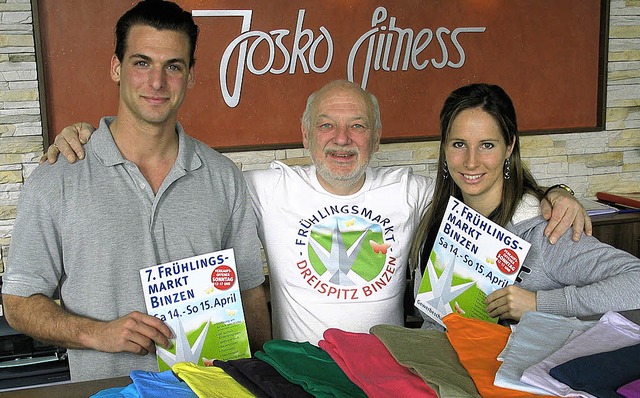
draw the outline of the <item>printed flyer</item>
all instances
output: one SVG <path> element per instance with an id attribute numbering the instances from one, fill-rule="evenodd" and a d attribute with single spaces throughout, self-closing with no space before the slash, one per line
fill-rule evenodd
<path id="1" fill-rule="evenodd" d="M 489 318 L 484 301 L 487 295 L 496 290 L 514 283 L 531 245 L 475 211 L 456 198 L 451 197 L 440 227 L 423 276 L 415 302 L 417 308 L 443 326 L 442 318 L 454 311 L 464 316 L 497 322 L 498 318 Z"/>
<path id="2" fill-rule="evenodd" d="M 227 249 L 154 266 L 140 270 L 146 306 L 148 313 L 163 320 L 173 331 L 175 338 L 169 350 L 156 346 L 159 371 L 169 370 L 176 362 L 190 362 L 200 365 L 211 366 L 214 359 L 227 360 L 251 357 L 238 281 L 234 253 L 233 249 Z"/>

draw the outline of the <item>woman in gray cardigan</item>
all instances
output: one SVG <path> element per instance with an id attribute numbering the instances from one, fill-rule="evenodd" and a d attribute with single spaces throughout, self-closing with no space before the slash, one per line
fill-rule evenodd
<path id="1" fill-rule="evenodd" d="M 567 316 L 583 316 L 600 314 L 605 312 L 640 309 L 640 259 L 588 236 L 583 236 L 578 243 L 572 240 L 571 232 L 565 234 L 553 246 L 543 234 L 547 222 L 540 216 L 539 203 L 546 193 L 536 182 L 521 160 L 515 111 L 511 99 L 498 85 L 472 84 L 453 91 L 445 102 L 440 115 L 441 143 L 435 191 L 432 204 L 422 220 L 412 245 L 411 260 L 416 269 L 416 287 L 419 285 L 450 195 L 462 200 L 465 204 L 531 243 L 531 248 L 523 264 L 529 272 L 519 274 L 521 281 L 490 293 L 485 300 L 487 313 L 502 320 L 519 320 L 524 312 L 538 311 Z"/>

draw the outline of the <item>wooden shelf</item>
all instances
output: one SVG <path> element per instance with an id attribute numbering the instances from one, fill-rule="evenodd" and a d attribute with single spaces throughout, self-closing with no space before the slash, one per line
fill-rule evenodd
<path id="1" fill-rule="evenodd" d="M 593 230 L 593 235 L 601 241 L 628 252 L 640 258 L 640 212 L 629 212 L 625 213 L 615 213 L 596 216 L 592 216 Z"/>

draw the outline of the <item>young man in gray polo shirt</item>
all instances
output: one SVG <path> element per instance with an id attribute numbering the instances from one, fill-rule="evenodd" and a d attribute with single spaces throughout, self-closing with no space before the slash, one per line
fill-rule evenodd
<path id="1" fill-rule="evenodd" d="M 22 192 L 11 245 L 7 271 L 3 278 L 3 298 L 6 316 L 11 326 L 37 339 L 68 347 L 72 380 L 77 381 L 127 375 L 132 369 L 157 370 L 156 355 L 145 355 L 155 351 L 155 343 L 167 347 L 172 331 L 159 319 L 146 314 L 139 270 L 146 267 L 227 248 L 234 248 L 249 337 L 255 349 L 270 337 L 270 326 L 263 287 L 263 276 L 254 214 L 242 175 L 230 160 L 185 134 L 175 118 L 187 90 L 193 83 L 193 64 L 198 29 L 190 14 L 172 2 L 148 0 L 141 2 L 122 16 L 116 27 L 116 50 L 111 62 L 111 77 L 119 87 L 118 113 L 115 118 L 103 118 L 93 140 L 86 147 L 86 161 L 73 164 L 63 162 L 38 167 L 27 181 Z M 50 298 L 58 288 L 60 292 L 61 307 Z"/>

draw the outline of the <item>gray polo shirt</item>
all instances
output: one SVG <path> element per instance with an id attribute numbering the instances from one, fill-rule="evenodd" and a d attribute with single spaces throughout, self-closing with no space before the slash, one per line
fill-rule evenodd
<path id="1" fill-rule="evenodd" d="M 135 164 L 124 159 L 115 144 L 107 125 L 114 119 L 104 118 L 86 146 L 86 159 L 72 164 L 61 162 L 40 165 L 28 179 L 22 191 L 9 254 L 7 271 L 3 278 L 3 293 L 27 297 L 37 293 L 51 296 L 59 284 L 63 306 L 70 312 L 99 320 L 113 320 L 135 310 L 146 313 L 139 273 L 141 268 L 226 248 L 234 248 L 238 270 L 239 286 L 243 290 L 255 287 L 264 282 L 254 215 L 242 174 L 229 159 L 200 142 L 186 135 L 179 124 L 176 129 L 179 139 L 179 151 L 175 163 L 155 195 Z M 127 353 L 110 354 L 89 350 L 69 350 L 72 381 L 128 375 L 132 369 L 157 370 L 155 355 L 139 356 Z"/>

